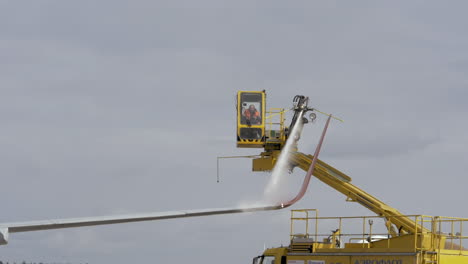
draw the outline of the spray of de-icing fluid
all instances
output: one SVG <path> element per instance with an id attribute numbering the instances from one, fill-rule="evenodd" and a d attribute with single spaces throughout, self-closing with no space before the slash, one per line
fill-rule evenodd
<path id="1" fill-rule="evenodd" d="M 262 200 L 253 202 L 251 201 L 242 201 L 239 205 L 240 208 L 247 208 L 264 206 L 279 205 L 289 200 L 291 195 L 289 186 L 290 184 L 289 176 L 291 167 L 289 162 L 290 154 L 295 142 L 300 136 L 302 125 L 303 125 L 302 118 L 298 118 L 287 140 L 285 145 L 282 149 L 268 182 L 264 190 L 263 196 Z"/>
<path id="2" fill-rule="evenodd" d="M 286 201 L 291 198 L 289 192 L 291 188 L 289 188 L 290 183 L 289 176 L 291 167 L 289 162 L 291 150 L 294 145 L 294 143 L 300 136 L 302 125 L 302 118 L 298 118 L 288 138 L 286 143 L 281 152 L 270 177 L 270 179 L 264 191 L 264 195 L 263 199 L 265 203 L 270 204 L 279 204 Z M 303 115 L 299 115 L 300 117 Z"/>

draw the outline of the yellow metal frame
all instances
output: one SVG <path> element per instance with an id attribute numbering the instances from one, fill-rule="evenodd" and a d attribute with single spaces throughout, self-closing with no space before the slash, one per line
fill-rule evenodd
<path id="1" fill-rule="evenodd" d="M 266 124 L 267 129 L 265 130 L 266 140 L 264 145 L 265 151 L 260 154 L 260 157 L 253 159 L 252 170 L 255 171 L 271 171 L 273 168 L 280 153 L 280 151 L 286 142 L 286 138 L 285 113 L 291 110 L 290 109 L 278 108 L 270 108 L 268 111 L 268 115 L 266 118 L 267 121 Z"/>
<path id="2" fill-rule="evenodd" d="M 266 133 L 268 138 L 276 137 L 276 133 L 280 134 L 279 135 L 278 139 L 281 143 L 281 145 L 284 145 L 286 141 L 285 126 L 284 121 L 285 123 L 285 113 L 291 110 L 289 109 L 285 110 L 284 108 L 269 108 L 268 112 L 268 116 L 266 118 L 267 122 L 267 126 Z M 273 118 L 275 117 L 279 117 L 277 119 Z"/>
<path id="3" fill-rule="evenodd" d="M 252 148 L 264 148 L 265 137 L 266 111 L 266 93 L 263 91 L 238 91 L 236 99 L 237 99 L 236 105 L 237 115 L 237 147 Z M 245 93 L 258 94 L 262 95 L 261 107 L 261 111 L 262 125 L 253 125 L 249 126 L 241 123 L 242 118 L 241 109 L 242 109 L 241 102 L 241 95 Z M 260 139 L 240 139 L 240 130 L 243 128 L 260 128 L 262 133 Z"/>
<path id="4" fill-rule="evenodd" d="M 381 233 L 383 232 L 373 233 L 372 228 L 373 224 L 369 224 L 369 220 L 381 220 L 385 222 L 389 216 L 385 217 L 381 216 L 360 216 L 338 217 L 318 217 L 318 209 L 301 209 L 297 210 L 291 210 L 291 227 L 290 239 L 297 237 L 313 238 L 317 243 L 322 238 L 330 236 L 330 234 L 318 233 L 320 222 L 329 221 L 337 221 L 337 228 L 340 232 L 339 237 L 344 238 L 348 237 L 348 244 L 358 244 L 359 247 L 366 248 L 373 243 L 350 243 L 353 241 L 366 241 L 368 237 L 376 236 L 385 236 L 390 239 L 385 239 L 386 244 L 379 245 L 379 247 L 390 248 L 400 247 L 402 243 L 397 241 L 395 245 L 391 245 L 392 236 L 389 232 Z M 431 249 L 441 248 L 436 244 L 440 241 L 441 231 L 437 227 L 440 218 L 423 215 L 396 215 L 390 217 L 399 218 L 403 217 L 413 219 L 414 226 L 410 233 L 399 237 L 413 237 L 414 243 L 405 245 L 416 250 Z M 361 223 L 362 228 L 360 232 L 347 233 L 343 232 L 346 221 L 357 220 Z M 305 233 L 295 233 L 295 228 L 294 226 L 297 221 L 304 221 Z M 313 229 L 315 232 L 311 232 L 310 221 L 314 221 Z M 468 219 L 458 218 L 456 221 L 468 221 Z M 460 244 L 462 238 L 468 238 L 460 235 L 456 236 L 460 239 Z M 297 216 L 298 212 L 304 214 L 304 216 Z M 422 239 L 425 239 L 424 244 L 422 243 Z M 355 248 L 355 245 L 349 245 Z"/>
<path id="5" fill-rule="evenodd" d="M 319 217 L 317 209 L 300 209 L 291 211 L 291 219 L 290 234 L 291 244 L 288 250 L 297 254 L 306 249 L 313 254 L 336 253 L 341 252 L 336 256 L 360 252 L 364 255 L 378 253 L 383 255 L 387 252 L 397 253 L 402 252 L 414 252 L 420 255 L 420 261 L 410 263 L 468 263 L 468 248 L 464 247 L 464 244 L 468 246 L 468 235 L 463 234 L 465 222 L 468 222 L 468 218 L 447 217 L 420 215 L 368 216 L 336 217 Z M 383 226 L 389 217 L 413 219 L 414 225 L 408 233 L 398 236 L 394 236 L 389 232 L 373 232 L 373 223 L 378 219 Z M 343 248 L 337 247 L 329 238 L 335 239 L 335 233 L 319 233 L 319 225 L 326 221 L 329 223 L 324 225 L 330 228 L 330 222 L 334 222 L 338 228 L 336 237 L 341 241 L 347 240 Z M 351 232 L 342 232 L 350 221 L 354 226 Z M 303 233 L 296 233 L 298 221 L 302 221 Z M 296 238 L 313 239 L 308 242 L 301 241 L 295 242 Z M 361 221 L 362 230 L 358 231 L 358 225 Z M 271 250 L 281 251 L 281 248 Z M 313 226 L 309 225 L 313 220 Z"/>
<path id="6" fill-rule="evenodd" d="M 301 234 L 306 238 L 310 238 L 309 227 L 309 221 L 312 219 L 316 220 L 315 221 L 315 241 L 317 241 L 318 227 L 318 210 L 316 209 L 298 209 L 294 210 L 291 210 L 291 216 L 290 233 L 290 237 L 291 241 L 294 237 L 300 236 L 301 235 L 295 233 L 294 223 L 297 221 L 305 221 L 305 234 Z M 296 215 L 301 214 L 306 215 L 304 216 L 298 216 Z M 311 217 L 308 216 L 312 214 L 315 216 Z"/>

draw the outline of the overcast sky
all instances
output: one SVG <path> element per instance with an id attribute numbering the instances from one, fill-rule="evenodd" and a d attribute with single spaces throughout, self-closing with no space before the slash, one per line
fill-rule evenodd
<path id="1" fill-rule="evenodd" d="M 243 201 L 260 199 L 269 173 L 252 173 L 250 160 L 222 160 L 221 183 L 216 183 L 216 156 L 258 154 L 260 150 L 235 149 L 235 94 L 237 90 L 267 90 L 269 107 L 290 107 L 295 94 L 309 95 L 313 106 L 343 118 L 345 123 L 333 122 L 323 147 L 322 159 L 350 175 L 354 183 L 404 213 L 468 217 L 465 207 L 468 163 L 468 103 L 468 39 L 465 1 L 392 1 L 388 3 L 366 1 L 173 1 L 0 1 L 0 173 L 1 177 L 0 222 L 6 222 L 158 211 L 235 206 Z M 0 261 L 118 263 L 248 263 L 265 248 L 289 243 L 289 210 L 250 214 L 230 215 L 16 234 L 10 235 L 10 245 L 0 247 Z M 292 208 L 318 208 L 322 216 L 371 215 L 365 208 L 345 201 L 345 197 L 314 179 L 306 196 Z M 324 118 L 304 129 L 299 150 L 313 153 Z M 305 173 L 297 171 L 291 176 L 301 180 Z"/>

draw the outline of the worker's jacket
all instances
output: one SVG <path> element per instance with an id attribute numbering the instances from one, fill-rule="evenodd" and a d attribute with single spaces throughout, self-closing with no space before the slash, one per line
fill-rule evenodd
<path id="1" fill-rule="evenodd" d="M 259 117 L 260 119 L 260 113 L 256 110 L 253 115 L 253 117 L 249 109 L 248 109 L 244 111 L 244 115 L 246 119 L 251 121 L 256 120 L 257 122 L 255 123 L 260 123 Z"/>

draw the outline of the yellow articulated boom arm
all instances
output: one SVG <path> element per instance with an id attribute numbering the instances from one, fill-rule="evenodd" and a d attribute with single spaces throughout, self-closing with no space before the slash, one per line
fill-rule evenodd
<path id="1" fill-rule="evenodd" d="M 387 221 L 386 226 L 392 236 L 396 236 L 409 233 L 414 229 L 416 225 L 414 221 L 404 215 L 397 210 L 387 205 L 383 202 L 352 184 L 350 177 L 322 161 L 318 159 L 314 170 L 313 175 L 321 181 L 343 194 L 347 197 L 347 201 L 351 201 L 356 202 L 364 206 L 373 212 L 380 216 L 386 217 Z M 308 170 L 313 159 L 313 155 L 308 155 L 298 152 L 293 152 L 291 156 L 291 163 L 305 171 Z M 397 227 L 398 231 L 392 226 L 393 224 Z"/>
<path id="2" fill-rule="evenodd" d="M 328 114 L 318 111 L 317 109 L 308 107 L 308 97 L 300 95 L 295 96 L 293 100 L 293 105 L 294 115 L 289 128 L 284 128 L 284 118 L 280 113 L 280 121 L 279 119 L 280 130 L 266 129 L 264 120 L 273 116 L 271 115 L 267 117 L 260 113 L 265 113 L 266 97 L 265 91 L 239 91 L 237 98 L 238 134 L 238 147 L 249 147 L 264 148 L 265 152 L 261 153 L 258 158 L 253 159 L 253 171 L 272 171 L 279 156 L 297 120 L 303 120 L 298 124 L 302 126 L 308 122 L 304 116 L 306 112 L 312 111 L 310 118 L 313 122 L 316 116 L 314 111 L 327 115 L 328 118 L 324 133 L 332 116 Z M 292 167 L 298 167 L 307 172 L 308 175 L 302 188 L 299 195 L 291 201 L 283 205 L 288 206 L 301 198 L 307 188 L 310 173 L 316 177 L 323 182 L 346 196 L 348 201 L 357 202 L 378 215 L 386 218 L 386 226 L 390 235 L 395 236 L 412 233 L 418 226 L 415 221 L 405 216 L 397 210 L 387 205 L 383 202 L 352 184 L 350 177 L 322 161 L 317 158 L 315 166 L 311 166 L 313 162 L 313 155 L 307 155 L 297 151 L 297 143 L 299 136 L 294 139 L 294 151 L 290 152 L 290 162 Z M 250 108 L 254 111 L 249 115 L 258 117 L 249 123 L 247 119 L 247 115 Z M 340 118 L 332 117 L 338 120 L 342 121 Z M 282 135 L 275 138 L 276 134 Z M 309 168 L 313 170 L 309 173 Z M 429 231 L 425 229 L 421 231 Z"/>

